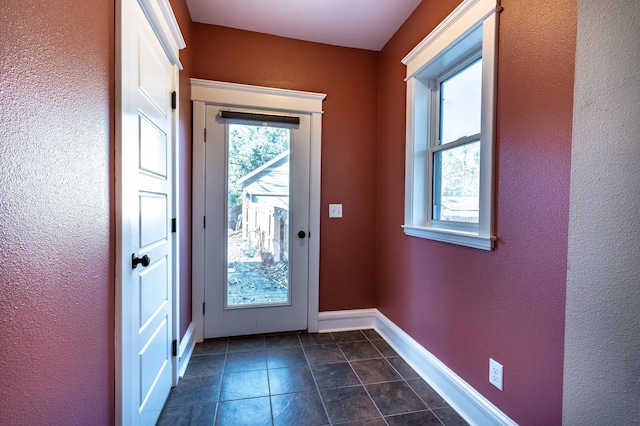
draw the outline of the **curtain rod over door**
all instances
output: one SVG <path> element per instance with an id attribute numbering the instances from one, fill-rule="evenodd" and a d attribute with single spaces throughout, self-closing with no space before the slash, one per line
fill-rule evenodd
<path id="1" fill-rule="evenodd" d="M 299 117 L 278 115 L 266 114 L 253 113 L 232 111 L 221 110 L 220 113 L 222 119 L 233 119 L 249 121 L 254 121 L 264 123 L 281 123 L 299 125 L 300 121 Z"/>

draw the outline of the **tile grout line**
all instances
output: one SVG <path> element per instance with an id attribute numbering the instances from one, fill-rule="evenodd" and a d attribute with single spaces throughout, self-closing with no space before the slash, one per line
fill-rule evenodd
<path id="1" fill-rule="evenodd" d="M 266 338 L 263 337 L 264 341 L 265 363 L 266 372 L 267 378 L 269 404 L 270 408 L 271 426 L 275 425 L 275 418 L 274 414 L 272 396 L 273 398 L 271 387 L 269 369 L 267 345 Z"/>
<path id="2" fill-rule="evenodd" d="M 224 381 L 226 367 L 228 355 L 229 344 L 229 340 L 230 339 L 226 338 L 226 348 L 224 354 L 224 360 L 222 368 L 222 371 L 220 379 L 220 384 L 216 401 L 216 408 L 213 421 L 213 425 L 216 425 L 221 403 L 222 386 Z"/>
<path id="3" fill-rule="evenodd" d="M 392 357 L 388 357 L 383 354 L 382 353 L 371 340 L 367 335 L 367 337 L 372 345 L 378 350 L 383 357 L 389 364 L 398 374 L 402 380 L 426 407 L 426 410 L 420 410 L 403 413 L 396 414 L 396 416 L 407 414 L 416 413 L 426 411 L 428 411 L 433 414 L 440 423 L 444 426 L 446 426 L 440 419 L 433 411 L 429 406 L 427 402 L 423 400 L 408 382 L 408 379 L 404 377 L 396 367 L 392 363 L 388 361 L 388 358 L 399 358 L 404 361 L 404 359 L 399 355 Z M 380 335 L 380 339 L 375 340 L 382 340 L 389 344 Z"/>
<path id="4" fill-rule="evenodd" d="M 380 417 L 370 417 L 365 419 L 353 420 L 357 422 L 364 421 L 369 421 L 379 418 L 387 425 L 389 425 L 387 419 L 374 399 L 363 380 L 358 374 L 352 364 L 353 362 L 369 361 L 379 359 L 383 360 L 390 365 L 393 371 L 398 374 L 399 379 L 385 380 L 373 383 L 367 383 L 371 385 L 398 382 L 402 382 L 424 405 L 426 409 L 421 409 L 392 414 L 388 414 L 388 418 L 423 412 L 427 412 L 434 416 L 440 425 L 447 425 L 434 410 L 443 409 L 447 408 L 452 409 L 449 405 L 432 409 L 425 398 L 430 396 L 430 392 L 426 392 L 423 398 L 409 382 L 421 379 L 418 377 L 408 377 L 413 375 L 407 371 L 407 378 L 401 373 L 402 361 L 406 362 L 403 357 L 394 352 L 387 356 L 383 351 L 388 352 L 384 346 L 381 350 L 373 341 L 380 341 L 388 344 L 384 338 L 377 333 L 373 336 L 370 336 L 362 330 L 353 330 L 359 332 L 359 334 L 356 340 L 349 340 L 356 335 L 342 336 L 348 340 L 343 341 L 336 340 L 336 335 L 341 332 L 328 332 L 330 339 L 323 343 L 322 339 L 318 340 L 315 337 L 316 333 L 309 333 L 315 344 L 307 345 L 303 345 L 302 333 L 299 331 L 295 332 L 295 345 L 291 346 L 285 342 L 284 348 L 289 347 L 300 347 L 305 361 L 305 365 L 310 373 L 325 414 L 328 425 L 335 425 L 340 424 L 333 422 L 329 415 L 328 407 L 323 396 L 322 391 L 319 386 L 319 381 L 310 361 L 308 350 L 317 349 L 327 345 L 335 345 L 346 362 L 349 366 L 350 371 L 354 374 L 359 384 L 334 387 L 337 388 L 345 388 L 358 386 L 362 386 L 370 400 L 374 405 Z M 272 426 L 276 424 L 275 420 L 275 416 L 272 385 L 270 380 L 269 353 L 267 349 L 268 335 L 260 335 L 261 342 L 260 349 L 249 349 L 238 352 L 230 352 L 232 338 L 228 338 L 219 339 L 226 343 L 224 351 L 218 353 L 224 356 L 217 395 L 215 411 L 213 417 L 213 425 L 219 420 L 222 394 L 224 381 L 227 374 L 226 368 L 229 362 L 229 357 L 231 353 L 239 353 L 244 352 L 257 354 L 262 351 L 264 354 L 265 365 L 267 377 L 267 386 L 270 410 L 270 421 Z M 373 358 L 366 357 L 361 359 L 358 357 L 363 354 L 357 350 L 358 345 L 355 346 L 352 356 L 355 359 L 349 359 L 346 349 L 350 348 L 349 344 L 363 343 L 365 342 L 374 347 Z M 334 364 L 343 362 L 342 360 L 336 361 L 331 357 L 318 357 L 319 364 L 313 364 L 317 366 Z M 205 406 L 209 403 L 192 403 L 187 407 Z M 396 357 L 401 362 L 396 366 L 389 360 Z M 205 352 L 196 356 L 201 356 L 216 355 L 216 352 L 210 353 Z M 360 348 L 366 354 L 369 348 Z M 302 393 L 313 392 L 310 390 L 304 390 Z M 277 349 L 281 347 L 277 345 L 271 349 Z M 294 368 L 290 366 L 274 368 Z M 446 415 L 444 409 L 440 415 Z M 322 362 L 327 360 L 336 362 Z M 286 392 L 294 394 L 299 392 Z M 326 333 L 317 333 L 320 335 Z M 289 343 L 293 344 L 293 340 Z"/>
<path id="5" fill-rule="evenodd" d="M 317 391 L 327 419 L 329 425 L 333 424 L 332 423 L 331 419 L 328 412 L 325 402 L 320 389 L 314 373 L 310 362 L 306 352 L 305 347 L 302 343 L 298 333 L 298 338 L 300 342 L 302 348 L 303 354 L 307 363 L 307 367 L 308 367 L 310 371 L 316 387 L 316 391 Z M 318 343 L 314 346 L 320 346 Z"/>
<path id="6" fill-rule="evenodd" d="M 427 411 L 431 412 L 442 425 L 446 426 L 423 399 L 415 390 L 408 382 L 408 381 L 392 363 L 388 361 L 388 358 L 399 358 L 404 361 L 404 359 L 398 354 L 394 357 L 388 357 L 383 354 L 382 353 L 371 340 L 368 336 L 366 336 L 374 347 L 378 350 L 383 357 L 389 364 L 398 374 L 402 380 L 426 407 L 426 410 L 420 410 L 403 413 L 395 414 L 397 415 L 401 415 L 420 412 Z M 375 340 L 382 340 L 388 344 L 381 335 L 379 339 Z"/>
<path id="7" fill-rule="evenodd" d="M 380 413 L 385 424 L 388 425 L 387 419 L 381 411 L 373 398 L 370 394 L 363 382 L 363 388 L 364 386 L 365 390 L 376 407 Z M 386 357 L 382 353 L 375 345 L 365 333 L 361 331 L 367 340 L 382 357 L 382 359 L 383 359 L 388 362 L 391 366 L 393 369 L 393 365 L 387 361 Z M 354 371 L 355 373 L 355 371 L 351 365 L 351 361 L 349 361 L 349 364 Z M 356 372 L 356 376 L 358 377 L 359 381 L 360 379 Z M 402 375 L 399 376 L 402 377 Z"/>
<path id="8" fill-rule="evenodd" d="M 364 383 L 355 370 L 352 365 L 350 361 L 338 343 L 338 347 L 342 353 L 345 359 L 363 388 L 381 417 L 385 424 L 388 425 L 388 423 L 385 418 L 385 417 L 378 406 L 366 387 Z M 368 338 L 360 329 L 360 331 L 365 338 L 367 342 L 370 342 Z M 372 344 L 377 351 L 382 357 L 382 353 Z M 367 420 L 366 418 L 362 420 Z"/>

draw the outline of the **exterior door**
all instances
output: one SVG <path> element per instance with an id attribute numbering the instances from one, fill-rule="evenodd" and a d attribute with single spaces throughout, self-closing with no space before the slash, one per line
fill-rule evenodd
<path id="1" fill-rule="evenodd" d="M 209 104 L 206 109 L 206 126 L 207 132 L 205 170 L 206 201 L 205 252 L 205 337 L 214 337 L 307 329 L 308 279 L 310 116 L 235 109 L 231 110 Z"/>
<path id="2" fill-rule="evenodd" d="M 173 199 L 172 188 L 172 149 L 173 121 L 170 95 L 175 88 L 176 72 L 137 1 L 122 1 L 122 104 L 121 143 L 117 156 L 118 174 L 122 178 L 118 183 L 118 225 L 121 237 L 121 289 L 122 311 L 121 386 L 118 400 L 122 407 L 122 424 L 155 424 L 171 388 L 173 380 L 172 333 L 172 231 L 171 226 Z"/>

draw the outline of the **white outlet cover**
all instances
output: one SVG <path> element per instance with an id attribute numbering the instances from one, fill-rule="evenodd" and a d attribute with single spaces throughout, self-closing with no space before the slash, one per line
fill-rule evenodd
<path id="1" fill-rule="evenodd" d="M 503 391 L 503 367 L 501 364 L 490 358 L 489 369 L 489 382 L 501 391 Z"/>
<path id="2" fill-rule="evenodd" d="M 329 204 L 329 218 L 341 218 L 342 216 L 342 204 Z"/>

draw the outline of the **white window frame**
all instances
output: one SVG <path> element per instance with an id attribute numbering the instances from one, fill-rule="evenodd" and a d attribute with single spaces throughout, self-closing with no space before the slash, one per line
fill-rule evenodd
<path id="1" fill-rule="evenodd" d="M 465 0 L 417 46 L 401 61 L 407 68 L 407 101 L 405 211 L 404 234 L 486 250 L 493 250 L 495 240 L 493 220 L 494 200 L 494 163 L 496 78 L 498 14 L 500 7 L 497 0 Z M 482 56 L 482 100 L 480 146 L 480 178 L 479 223 L 475 224 L 432 220 L 434 138 L 437 139 L 439 94 L 438 80 Z"/>

